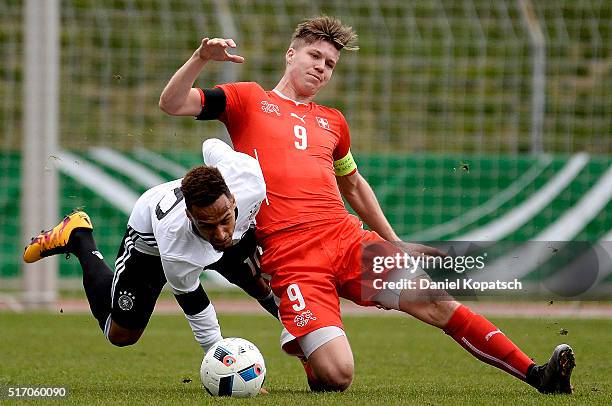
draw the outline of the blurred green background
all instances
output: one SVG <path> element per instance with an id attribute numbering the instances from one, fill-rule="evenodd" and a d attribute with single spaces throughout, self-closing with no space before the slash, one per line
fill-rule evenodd
<path id="1" fill-rule="evenodd" d="M 89 164 L 132 189 L 137 196 L 149 186 L 101 158 L 91 148 L 106 147 L 164 179 L 179 178 L 178 172 L 200 162 L 200 142 L 209 137 L 228 138 L 221 123 L 165 116 L 156 105 L 161 91 L 174 71 L 194 52 L 203 36 L 235 38 L 245 65 L 209 64 L 196 85 L 204 87 L 227 81 L 250 80 L 272 89 L 283 73 L 285 52 L 294 26 L 304 18 L 322 13 L 337 16 L 358 31 L 360 51 L 343 53 L 332 80 L 316 101 L 341 109 L 351 126 L 352 150 L 363 175 L 372 183 L 385 212 L 400 235 L 408 238 L 451 239 L 498 219 L 528 201 L 555 178 L 579 152 L 589 153 L 587 161 L 539 212 L 504 238 L 524 241 L 544 231 L 592 190 L 610 167 L 612 147 L 612 2 L 607 0 L 556 1 L 480 0 L 405 1 L 401 0 L 308 1 L 112 0 L 61 0 L 60 121 L 60 148 L 77 154 L 79 162 Z M 24 43 L 23 0 L 0 1 L 0 230 L 0 276 L 19 276 L 22 242 L 19 221 L 22 126 L 28 115 L 23 110 Z M 61 174 L 61 215 L 77 207 L 84 207 L 92 216 L 101 250 L 107 259 L 114 258 L 129 215 L 71 176 Z M 520 7 L 530 4 L 544 40 L 544 88 L 541 132 L 543 152 L 533 152 L 535 48 L 530 33 L 533 28 Z M 612 208 L 608 199 L 593 218 L 585 219 L 580 232 L 571 238 L 596 242 L 612 230 Z M 62 276 L 78 276 L 76 260 L 62 266 Z M 48 164 L 58 167 L 57 157 L 49 157 Z"/>

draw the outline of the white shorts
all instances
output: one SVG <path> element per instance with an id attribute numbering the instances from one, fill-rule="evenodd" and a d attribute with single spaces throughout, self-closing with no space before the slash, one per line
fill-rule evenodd
<path id="1" fill-rule="evenodd" d="M 292 335 L 284 328 L 281 333 L 280 341 L 281 347 L 286 353 L 293 356 L 309 358 L 314 351 L 326 343 L 337 337 L 346 336 L 345 332 L 340 328 L 336 326 L 330 326 L 317 329 L 301 337 L 297 338 Z"/>

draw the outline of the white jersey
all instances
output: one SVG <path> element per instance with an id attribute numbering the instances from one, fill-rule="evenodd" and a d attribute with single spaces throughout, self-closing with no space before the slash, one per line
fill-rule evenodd
<path id="1" fill-rule="evenodd" d="M 173 291 L 178 294 L 190 292 L 198 288 L 201 273 L 205 267 L 219 260 L 222 256 L 222 252 L 215 250 L 210 243 L 195 233 L 185 212 L 186 208 L 180 189 L 182 178 L 153 187 L 145 192 L 136 202 L 127 225 L 138 233 L 134 243 L 135 249 L 147 254 L 160 256 L 166 278 Z M 255 217 L 266 194 L 264 179 L 258 162 L 248 155 L 234 151 L 230 146 L 217 139 L 209 139 L 202 144 L 204 164 L 218 168 L 236 201 L 237 215 L 235 230 L 233 236 L 234 241 L 238 241 L 250 227 L 255 225 Z"/>

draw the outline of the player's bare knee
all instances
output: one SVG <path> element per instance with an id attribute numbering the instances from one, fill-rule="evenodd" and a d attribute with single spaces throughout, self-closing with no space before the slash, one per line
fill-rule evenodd
<path id="1" fill-rule="evenodd" d="M 324 381 L 325 385 L 326 391 L 333 391 L 342 392 L 348 389 L 352 382 L 353 378 L 352 374 L 350 375 L 341 373 L 336 375 L 330 376 Z"/>
<path id="2" fill-rule="evenodd" d="M 316 374 L 325 391 L 344 391 L 348 389 L 352 382 L 354 374 L 354 364 L 347 362 L 343 363 L 337 364 L 329 364 L 324 367 L 317 370 Z"/>
<path id="3" fill-rule="evenodd" d="M 135 336 L 117 335 L 109 334 L 108 336 L 108 340 L 114 345 L 119 347 L 123 347 L 132 345 L 138 342 L 139 338 L 139 336 Z"/>
<path id="4" fill-rule="evenodd" d="M 123 347 L 132 345 L 138 342 L 141 335 L 142 335 L 142 331 L 125 331 L 127 330 L 119 331 L 113 331 L 112 327 L 109 332 L 107 337 L 109 341 L 114 345 L 119 347 Z"/>
<path id="5" fill-rule="evenodd" d="M 348 389 L 351 384 L 353 380 L 354 374 L 354 366 L 351 364 L 347 364 L 337 370 L 334 376 L 333 382 L 335 387 L 340 391 L 344 391 Z"/>

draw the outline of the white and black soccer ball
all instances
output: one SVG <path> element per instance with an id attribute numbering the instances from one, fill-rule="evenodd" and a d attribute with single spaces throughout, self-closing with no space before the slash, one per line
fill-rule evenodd
<path id="1" fill-rule="evenodd" d="M 263 356 L 254 344 L 242 338 L 225 338 L 213 345 L 206 354 L 202 362 L 200 372 L 201 379 L 204 389 L 213 396 L 253 397 L 259 393 L 265 379 L 266 370 Z"/>

